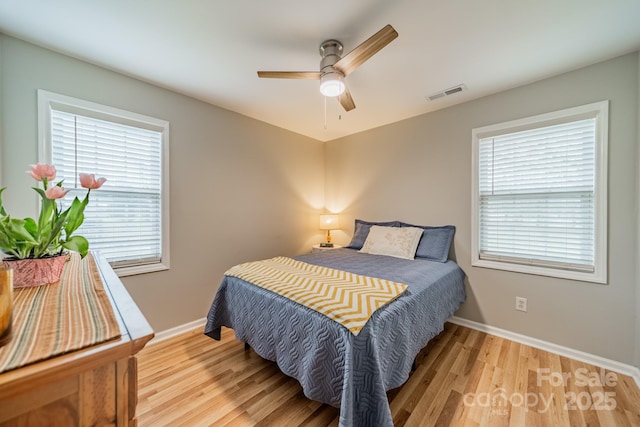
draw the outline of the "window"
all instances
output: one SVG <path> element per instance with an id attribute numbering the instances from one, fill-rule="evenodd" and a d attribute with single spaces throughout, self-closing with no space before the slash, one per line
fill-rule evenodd
<path id="1" fill-rule="evenodd" d="M 608 101 L 596 103 L 515 121 L 474 129 L 472 133 L 473 144 L 472 237 L 472 265 L 514 271 L 602 283 L 606 283 L 607 233 L 607 161 Z"/>
<path id="2" fill-rule="evenodd" d="M 129 112 L 39 90 L 40 161 L 55 164 L 59 179 L 64 179 L 64 188 L 72 189 L 66 199 L 69 204 L 75 195 L 82 197 L 85 193 L 78 181 L 78 173 L 95 173 L 97 177 L 107 177 L 106 183 L 98 190 L 91 192 L 83 224 L 77 232 L 89 240 L 91 250 L 99 251 L 111 264 L 120 276 L 163 270 L 169 268 L 168 213 L 168 122 Z"/>

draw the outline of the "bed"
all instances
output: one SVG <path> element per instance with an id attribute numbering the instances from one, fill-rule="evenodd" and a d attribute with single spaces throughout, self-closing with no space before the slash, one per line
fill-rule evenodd
<path id="1" fill-rule="evenodd" d="M 454 261 L 422 258 L 408 259 L 360 252 L 356 241 L 355 248 L 341 248 L 293 257 L 298 262 L 399 282 L 407 285 L 406 291 L 394 300 L 377 310 L 356 335 L 340 324 L 313 310 L 237 277 L 225 276 L 210 308 L 204 333 L 214 339 L 220 340 L 222 326 L 233 328 L 237 339 L 249 345 L 263 358 L 276 362 L 283 373 L 297 379 L 308 398 L 340 408 L 340 426 L 393 426 L 386 392 L 403 384 L 409 377 L 415 357 L 428 341 L 442 331 L 445 322 L 465 300 L 464 273 Z M 353 243 L 358 235 L 356 226 Z"/>

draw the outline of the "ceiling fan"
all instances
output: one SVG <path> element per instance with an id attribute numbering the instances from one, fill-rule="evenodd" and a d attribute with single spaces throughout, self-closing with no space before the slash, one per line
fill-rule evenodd
<path id="1" fill-rule="evenodd" d="M 275 71 L 258 71 L 258 77 L 265 78 L 308 79 L 320 80 L 320 92 L 325 96 L 333 97 L 338 96 L 340 103 L 345 110 L 349 111 L 355 108 L 355 104 L 349 91 L 344 82 L 344 78 L 392 41 L 399 36 L 396 31 L 391 25 L 387 25 L 342 58 L 343 46 L 339 41 L 332 39 L 320 43 L 319 51 L 322 58 L 319 72 Z"/>

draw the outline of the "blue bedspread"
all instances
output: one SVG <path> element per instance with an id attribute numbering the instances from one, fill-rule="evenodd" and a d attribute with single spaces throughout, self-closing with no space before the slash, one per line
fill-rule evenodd
<path id="1" fill-rule="evenodd" d="M 442 263 L 419 259 L 407 260 L 378 255 L 362 254 L 355 250 L 343 248 L 298 256 L 294 258 L 309 263 L 391 280 L 408 284 L 408 289 L 402 296 L 377 311 L 357 336 L 352 335 L 346 328 L 318 313 L 278 295 L 233 277 L 224 277 L 208 314 L 204 334 L 219 340 L 222 326 L 233 328 L 238 339 L 249 344 L 261 357 L 276 362 L 283 373 L 297 379 L 307 397 L 340 408 L 340 426 L 393 426 L 386 392 L 403 384 L 408 379 L 415 357 L 428 341 L 442 331 L 445 322 L 465 299 L 464 273 L 454 261 Z"/>

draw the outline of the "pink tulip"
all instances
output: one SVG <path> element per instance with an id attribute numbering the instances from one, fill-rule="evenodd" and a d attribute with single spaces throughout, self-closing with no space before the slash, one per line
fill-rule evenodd
<path id="1" fill-rule="evenodd" d="M 36 180 L 41 181 L 44 179 L 51 181 L 55 179 L 56 175 L 56 170 L 54 166 L 47 164 L 41 164 L 39 163 L 35 165 L 30 165 L 31 169 L 30 171 L 26 171 Z"/>
<path id="2" fill-rule="evenodd" d="M 103 177 L 96 180 L 95 174 L 90 174 L 80 173 L 79 175 L 81 186 L 88 189 L 98 189 L 103 185 L 106 180 L 107 179 Z"/>
<path id="3" fill-rule="evenodd" d="M 70 190 L 66 190 L 62 187 L 56 186 L 52 186 L 45 191 L 45 194 L 48 199 L 53 200 L 59 199 L 64 197 Z"/>

